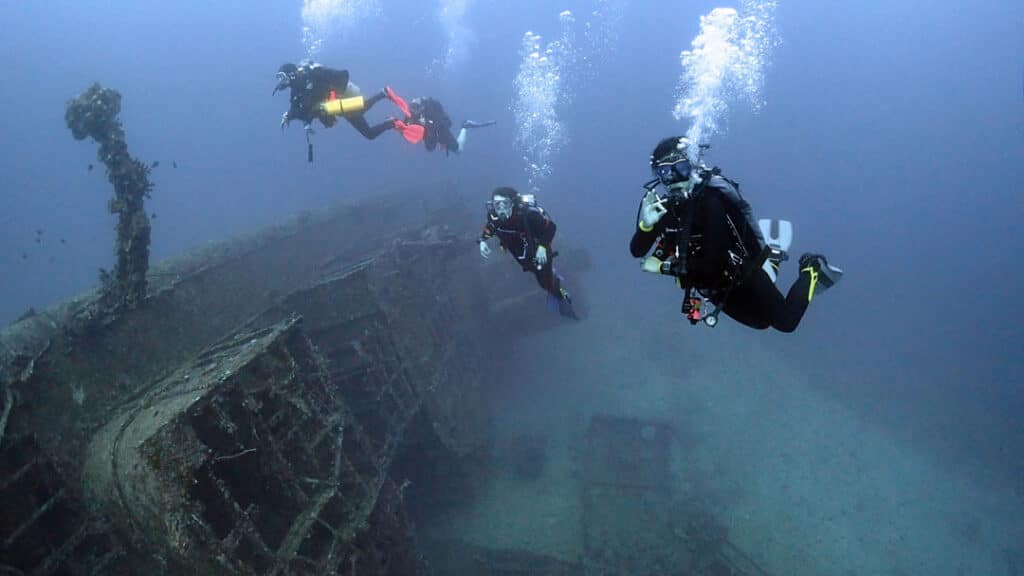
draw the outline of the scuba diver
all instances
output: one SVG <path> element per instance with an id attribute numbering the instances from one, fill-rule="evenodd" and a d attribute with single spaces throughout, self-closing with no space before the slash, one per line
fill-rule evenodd
<path id="1" fill-rule="evenodd" d="M 779 264 L 787 258 L 788 238 L 778 242 L 766 242 L 762 229 L 770 221 L 754 222 L 750 206 L 740 194 L 738 184 L 722 176 L 719 169 L 692 164 L 687 154 L 690 143 L 684 136 L 662 139 L 653 152 L 649 163 L 656 179 L 644 185 L 646 192 L 640 204 L 636 230 L 630 242 L 631 254 L 642 259 L 642 269 L 647 272 L 674 276 L 685 293 L 681 310 L 692 325 L 702 321 L 709 326 L 716 326 L 720 310 L 739 322 L 755 329 L 774 328 L 785 333 L 795 330 L 814 296 L 823 292 L 840 280 L 843 271 L 831 265 L 821 254 L 805 254 L 799 259 L 800 275 L 784 298 L 774 283 Z M 660 196 L 654 191 L 660 183 L 666 193 Z M 654 245 L 653 255 L 644 257 Z M 715 307 L 709 312 L 707 302 Z"/>
<path id="2" fill-rule="evenodd" d="M 451 131 L 452 121 L 439 101 L 429 97 L 416 98 L 407 104 L 391 90 L 387 94 L 405 114 L 405 120 L 394 120 L 395 128 L 400 131 L 405 139 L 411 143 L 416 144 L 422 141 L 428 151 L 434 151 L 439 145 L 447 154 L 463 152 L 466 143 L 467 129 L 491 126 L 495 121 L 480 122 L 469 120 L 464 121 L 457 136 L 453 135 Z"/>
<path id="3" fill-rule="evenodd" d="M 489 258 L 492 252 L 488 244 L 490 238 L 497 236 L 502 250 L 507 251 L 515 258 L 525 272 L 533 272 L 539 285 L 547 292 L 563 317 L 578 319 L 572 305 L 570 294 L 561 285 L 561 277 L 554 271 L 552 262 L 557 253 L 552 250 L 551 244 L 556 232 L 556 225 L 541 207 L 537 206 L 533 195 L 520 195 L 514 188 L 498 187 L 492 194 L 492 198 L 488 204 L 488 220 L 479 239 L 480 254 L 484 259 Z"/>
<path id="4" fill-rule="evenodd" d="M 377 102 L 388 97 L 390 92 L 387 88 L 367 98 L 363 97 L 358 87 L 350 81 L 348 71 L 329 68 L 313 62 L 305 61 L 298 65 L 287 63 L 282 65 L 277 73 L 277 83 L 272 94 L 290 87 L 290 109 L 282 115 L 281 124 L 282 129 L 295 119 L 303 122 L 307 137 L 313 133 L 312 122 L 317 119 L 328 129 L 335 124 L 337 116 L 342 116 L 361 134 L 368 140 L 373 140 L 384 132 L 396 128 L 392 119 L 370 127 L 364 116 Z"/>

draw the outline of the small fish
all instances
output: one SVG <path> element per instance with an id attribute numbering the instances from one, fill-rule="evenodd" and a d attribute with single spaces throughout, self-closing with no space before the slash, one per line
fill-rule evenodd
<path id="1" fill-rule="evenodd" d="M 160 165 L 160 161 L 158 160 L 151 163 L 151 169 L 155 169 L 156 168 Z"/>
<path id="2" fill-rule="evenodd" d="M 62 244 L 66 244 L 66 240 L 64 238 L 60 238 L 60 243 Z"/>
<path id="3" fill-rule="evenodd" d="M 150 217 L 152 218 L 150 219 L 156 219 L 157 217 L 157 213 L 153 212 Z"/>
<path id="4" fill-rule="evenodd" d="M 90 173 L 94 168 L 94 165 L 92 164 L 88 164 L 87 169 Z"/>
<path id="5" fill-rule="evenodd" d="M 27 260 L 28 256 L 26 252 L 22 252 L 21 256 L 23 260 Z"/>
<path id="6" fill-rule="evenodd" d="M 37 236 L 35 240 L 35 241 L 37 244 L 41 244 L 41 238 Z"/>
<path id="7" fill-rule="evenodd" d="M 177 161 L 172 160 L 172 167 L 176 169 L 178 166 L 176 162 Z"/>
<path id="8" fill-rule="evenodd" d="M 41 229 L 36 229 L 35 231 L 37 236 L 41 236 L 43 234 L 43 230 Z"/>

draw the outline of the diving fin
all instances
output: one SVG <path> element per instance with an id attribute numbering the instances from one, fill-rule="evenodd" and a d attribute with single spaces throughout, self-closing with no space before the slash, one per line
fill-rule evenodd
<path id="1" fill-rule="evenodd" d="M 816 277 L 812 276 L 812 284 L 810 298 L 817 294 L 824 292 L 839 282 L 843 275 L 843 270 L 828 263 L 824 255 L 807 253 L 800 258 L 800 264 L 801 272 L 805 270 L 810 269 L 816 273 Z"/>
<path id="2" fill-rule="evenodd" d="M 778 248 L 783 251 L 788 251 L 791 245 L 793 232 L 791 222 L 784 220 L 760 219 L 759 226 L 768 245 Z"/>
<path id="3" fill-rule="evenodd" d="M 791 222 L 784 220 L 760 219 L 759 226 L 767 245 L 782 252 L 782 257 L 769 257 L 762 267 L 774 284 L 777 279 L 778 268 L 781 262 L 787 259 L 786 255 L 792 242 L 792 226 Z"/>
<path id="4" fill-rule="evenodd" d="M 417 144 L 421 142 L 425 135 L 425 127 L 419 124 L 411 123 L 407 123 L 399 120 L 395 120 L 394 123 L 396 130 L 400 131 L 403 137 L 409 142 L 413 144 Z"/>
<path id="5" fill-rule="evenodd" d="M 558 309 L 561 316 L 567 318 L 574 320 L 580 320 L 576 313 L 570 300 L 563 300 L 559 302 Z"/>
<path id="6" fill-rule="evenodd" d="M 411 116 L 410 108 L 404 99 L 397 95 L 397 93 L 388 85 L 384 90 L 385 95 L 402 111 L 406 118 Z"/>
<path id="7" fill-rule="evenodd" d="M 491 126 L 497 123 L 494 121 L 481 121 L 465 120 L 462 125 L 462 128 L 479 128 Z"/>
<path id="8" fill-rule="evenodd" d="M 819 271 L 819 282 L 822 286 L 821 292 L 822 292 L 839 282 L 843 275 L 843 270 L 830 264 L 825 263 L 825 264 Z"/>
<path id="9" fill-rule="evenodd" d="M 558 298 L 558 310 L 561 316 L 575 320 L 579 320 L 579 318 L 575 312 L 569 292 L 564 288 L 560 288 L 560 292 L 561 298 Z"/>
<path id="10" fill-rule="evenodd" d="M 560 288 L 560 294 L 556 295 L 549 292 L 546 295 L 546 301 L 548 310 L 552 312 L 558 312 L 560 316 L 575 320 L 579 320 L 573 306 L 571 297 L 567 290 Z"/>

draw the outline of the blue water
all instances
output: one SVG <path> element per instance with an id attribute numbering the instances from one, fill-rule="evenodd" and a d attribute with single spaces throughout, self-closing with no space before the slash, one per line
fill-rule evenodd
<path id="1" fill-rule="evenodd" d="M 152 258 L 159 260 L 194 246 L 273 223 L 292 213 L 386 189 L 452 178 L 482 203 L 495 185 L 536 186 L 541 202 L 558 221 L 560 241 L 590 248 L 595 270 L 587 280 L 623 310 L 621 323 L 678 323 L 676 293 L 651 288 L 655 280 L 639 273 L 627 249 L 650 151 L 661 137 L 685 133 L 690 125 L 674 117 L 683 70 L 679 56 L 700 32 L 700 17 L 727 3 L 666 1 L 446 2 L 447 16 L 435 2 L 371 2 L 341 22 L 326 22 L 316 47 L 310 44 L 300 2 L 55 2 L 0 3 L 0 52 L 6 55 L 0 92 L 0 323 L 88 289 L 112 262 L 113 218 L 105 209 L 111 192 L 92 142 L 75 142 L 64 124 L 64 104 L 96 80 L 123 93 L 123 121 L 132 155 L 161 165 L 154 170 Z M 757 216 L 790 219 L 796 228 L 795 252 L 820 251 L 847 271 L 842 285 L 814 302 L 797 334 L 760 333 L 761 345 L 802 371 L 821 393 L 951 469 L 983 465 L 995 486 L 1019 490 L 1024 468 L 1024 307 L 1020 305 L 1024 167 L 1024 106 L 1019 75 L 1024 63 L 1024 3 L 1017 1 L 828 2 L 784 0 L 773 10 L 776 40 L 763 67 L 756 102 L 735 98 L 722 118 L 707 159 L 740 183 Z M 463 156 L 432 155 L 389 134 L 369 143 L 343 123 L 315 135 L 316 162 L 307 164 L 301 127 L 278 128 L 287 97 L 271 95 L 277 66 L 313 54 L 326 65 L 350 69 L 352 80 L 367 92 L 392 84 L 403 96 L 432 95 L 443 101 L 455 121 L 497 119 L 498 126 L 473 132 Z M 561 140 L 543 154 L 544 170 L 531 170 L 538 152 L 523 144 L 516 80 L 524 68 L 524 34 L 537 33 L 543 46 L 565 35 L 563 9 L 573 13 L 572 52 L 558 53 L 560 82 L 542 111 L 555 113 Z M 636 345 L 636 354 L 670 355 L 690 339 L 716 338 L 727 348 L 735 326 L 712 332 L 679 328 L 679 341 L 641 342 L 608 335 L 607 349 Z M 383 103 L 369 114 L 372 122 L 390 113 Z"/>

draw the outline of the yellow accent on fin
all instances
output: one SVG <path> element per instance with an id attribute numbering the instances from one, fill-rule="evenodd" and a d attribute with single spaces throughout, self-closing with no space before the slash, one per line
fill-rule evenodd
<path id="1" fill-rule="evenodd" d="M 811 280 L 808 295 L 808 302 L 812 302 L 818 279 L 818 272 L 812 267 L 807 267 L 800 271 L 804 272 L 808 272 L 811 276 Z"/>
<path id="2" fill-rule="evenodd" d="M 653 226 L 645 227 L 645 226 L 642 220 L 641 220 L 639 221 L 638 222 L 638 226 L 641 231 L 646 232 L 651 232 L 654 228 Z"/>

